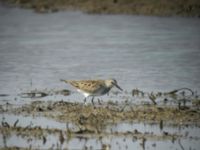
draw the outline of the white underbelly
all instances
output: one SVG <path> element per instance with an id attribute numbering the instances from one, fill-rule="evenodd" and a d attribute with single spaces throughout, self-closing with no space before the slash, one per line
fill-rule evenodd
<path id="1" fill-rule="evenodd" d="M 79 89 L 76 90 L 85 96 L 83 97 L 94 96 L 100 96 L 106 94 L 104 93 L 103 92 L 104 89 L 98 91 L 94 93 L 88 93 Z"/>
<path id="2" fill-rule="evenodd" d="M 84 95 L 84 97 L 87 97 L 91 95 L 90 93 L 87 93 L 81 90 L 77 89 L 77 91 Z"/>

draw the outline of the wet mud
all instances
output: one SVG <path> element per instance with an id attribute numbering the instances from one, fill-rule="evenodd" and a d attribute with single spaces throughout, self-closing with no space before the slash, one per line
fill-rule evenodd
<path id="1" fill-rule="evenodd" d="M 1 105 L 0 110 L 2 118 L 0 129 L 1 135 L 3 140 L 1 149 L 15 149 L 22 148 L 26 149 L 26 146 L 20 145 L 9 145 L 7 140 L 14 138 L 12 137 L 24 139 L 26 143 L 32 143 L 29 141 L 40 141 L 41 145 L 37 148 L 32 144 L 28 144 L 30 149 L 41 148 L 45 148 L 41 146 L 47 144 L 52 136 L 55 142 L 57 140 L 57 144 L 50 143 L 51 146 L 45 147 L 50 149 L 61 148 L 69 148 L 66 143 L 70 142 L 70 140 L 79 139 L 89 139 L 87 140 L 96 139 L 98 142 L 107 137 L 111 138 L 134 139 L 134 141 L 139 141 L 140 146 L 145 149 L 145 141 L 155 141 L 154 146 L 157 141 L 177 141 L 181 139 L 187 139 L 199 141 L 200 137 L 196 135 L 189 134 L 189 131 L 184 133 L 180 132 L 172 132 L 163 129 L 169 126 L 174 127 L 194 128 L 199 132 L 200 122 L 200 112 L 198 95 L 192 91 L 187 89 L 180 89 L 165 93 L 158 92 L 146 93 L 135 88 L 130 94 L 132 94 L 133 100 L 123 100 L 120 102 L 115 102 L 109 101 L 100 103 L 97 100 L 94 105 L 91 103 L 86 104 L 82 103 L 76 103 L 64 101 L 42 101 L 42 96 L 40 100 L 35 100 L 27 104 L 16 107 L 13 104 Z M 43 119 L 36 125 L 33 123 L 21 125 L 20 123 L 26 120 L 26 116 L 37 118 L 42 117 L 58 122 L 66 127 L 61 129 L 59 124 L 55 127 L 45 127 L 40 125 L 44 124 Z M 139 123 L 154 124 L 159 131 L 155 132 L 151 131 L 151 125 L 149 131 L 144 131 L 139 128 L 133 126 Z M 115 130 L 115 126 L 124 123 L 130 124 L 133 127 L 129 129 L 128 127 L 120 127 Z M 17 116 L 12 121 L 12 123 L 7 120 L 9 115 Z M 134 99 L 140 99 L 141 103 L 139 104 L 134 102 Z M 105 149 L 105 143 L 101 143 L 100 149 Z M 112 143 L 106 147 L 113 147 Z M 46 125 L 55 124 L 53 122 L 49 123 Z M 61 93 L 63 92 L 56 92 L 56 94 Z M 141 102 L 146 99 L 145 103 Z M 184 96 L 186 100 L 182 100 Z M 117 95 L 119 93 L 113 93 Z M 41 94 L 42 92 L 37 93 Z"/>

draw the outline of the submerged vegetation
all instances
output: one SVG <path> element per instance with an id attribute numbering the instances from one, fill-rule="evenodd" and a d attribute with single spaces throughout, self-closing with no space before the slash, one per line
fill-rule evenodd
<path id="1" fill-rule="evenodd" d="M 95 107 L 91 105 L 85 106 L 81 104 L 75 104 L 61 101 L 59 102 L 48 102 L 50 103 L 40 102 L 36 101 L 28 105 L 22 106 L 23 107 L 8 110 L 7 113 L 13 113 L 18 115 L 22 114 L 25 115 L 42 116 L 54 119 L 60 122 L 70 122 L 77 126 L 77 132 L 85 133 L 102 133 L 103 129 L 108 125 L 118 123 L 125 121 L 126 122 L 150 122 L 159 123 L 161 122 L 174 124 L 178 125 L 179 124 L 195 124 L 200 126 L 200 110 L 194 109 L 195 108 L 186 107 L 183 109 L 179 109 L 175 107 L 167 106 L 164 107 L 152 105 L 138 105 L 132 106 L 128 105 L 120 106 L 121 105 L 108 104 L 101 106 Z"/>
<path id="2" fill-rule="evenodd" d="M 16 106 L 7 102 L 6 105 L 1 105 L 0 110 L 1 114 L 20 116 L 23 118 L 23 116 L 42 117 L 50 119 L 60 123 L 66 124 L 66 128 L 46 128 L 39 125 L 29 124 L 22 126 L 19 124 L 24 120 L 19 118 L 12 123 L 8 122 L 6 117 L 1 120 L 0 131 L 3 138 L 4 145 L 1 149 L 18 149 L 22 147 L 14 147 L 7 145 L 7 140 L 15 134 L 18 138 L 26 139 L 27 143 L 31 141 L 38 140 L 45 145 L 51 138 L 52 135 L 54 137 L 54 141 L 57 140 L 57 146 L 53 145 L 49 149 L 61 148 L 63 144 L 75 138 L 86 139 L 92 139 L 94 138 L 100 141 L 105 137 L 109 137 L 111 138 L 116 137 L 124 139 L 129 138 L 133 138 L 133 141 L 139 140 L 142 148 L 145 149 L 145 141 L 158 141 L 169 140 L 173 142 L 182 138 L 200 140 L 200 137 L 186 134 L 165 131 L 162 129 L 166 126 L 183 126 L 187 127 L 191 126 L 200 127 L 200 116 L 199 97 L 195 91 L 194 93 L 191 89 L 185 88 L 178 89 L 168 92 L 153 92 L 149 93 L 138 89 L 134 89 L 130 92 L 124 92 L 128 95 L 131 95 L 131 99 L 123 100 L 120 102 L 114 102 L 109 100 L 106 102 L 97 102 L 93 105 L 91 104 L 85 105 L 82 103 L 74 103 L 61 100 L 62 101 L 49 101 L 35 100 L 29 103 L 20 106 Z M 137 128 L 125 131 L 121 130 L 113 130 L 113 126 L 121 123 L 138 124 L 136 123 L 155 124 L 160 130 L 160 134 L 149 131 L 149 132 L 141 131 Z M 20 97 L 27 98 L 42 98 L 48 95 L 57 94 L 69 95 L 71 91 L 65 90 L 56 90 L 56 92 L 50 91 L 41 91 L 36 90 L 25 93 L 19 94 Z M 111 147 L 111 145 L 102 144 L 102 150 L 106 146 Z M 29 149 L 34 149 L 33 145 L 29 145 Z M 113 92 L 114 95 L 119 96 L 119 93 Z M 140 103 L 136 103 L 136 99 L 140 101 Z"/>
<path id="3" fill-rule="evenodd" d="M 110 14 L 123 14 L 146 15 L 169 16 L 179 15 L 182 16 L 195 16 L 200 17 L 200 1 L 198 0 L 177 0 L 173 1 L 163 0 L 55 0 L 20 0 L 0 0 L 2 2 L 8 4 L 12 4 L 25 8 L 29 8 L 33 9 L 37 12 L 41 13 L 52 12 L 56 12 L 60 10 L 80 10 L 87 13 Z"/>

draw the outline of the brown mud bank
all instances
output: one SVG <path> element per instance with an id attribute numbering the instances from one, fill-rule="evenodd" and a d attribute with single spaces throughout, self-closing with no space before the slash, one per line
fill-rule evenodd
<path id="1" fill-rule="evenodd" d="M 146 141 L 152 141 L 154 147 L 158 141 L 170 141 L 173 143 L 182 139 L 189 139 L 195 141 L 200 140 L 199 137 L 191 134 L 187 134 L 183 132 L 175 132 L 169 130 L 163 129 L 169 126 L 180 128 L 186 127 L 187 128 L 191 126 L 190 130 L 194 128 L 198 129 L 200 125 L 200 108 L 185 106 L 180 107 L 174 106 L 160 106 L 152 104 L 147 105 L 143 104 L 138 105 L 125 103 L 118 104 L 110 102 L 101 104 L 89 105 L 84 105 L 81 103 L 73 103 L 61 101 L 57 102 L 49 101 L 50 102 L 35 101 L 28 104 L 26 104 L 19 107 L 14 107 L 10 104 L 7 108 L 1 107 L 1 114 L 5 114 L 0 126 L 0 132 L 3 140 L 4 146 L 0 148 L 5 150 L 14 149 L 34 149 L 34 143 L 41 143 L 40 148 L 44 148 L 43 145 L 48 145 L 50 149 L 61 149 L 62 146 L 67 144 L 76 139 L 85 139 L 90 140 L 95 139 L 98 141 L 103 141 L 107 138 L 112 139 L 127 139 L 132 139 L 132 141 L 139 141 L 140 146 L 143 148 Z M 22 125 L 19 124 L 27 119 L 21 116 L 32 116 L 33 120 L 41 117 L 48 118 L 56 122 L 66 124 L 66 128 L 53 127 L 48 127 L 46 128 L 39 125 L 30 124 Z M 133 125 L 137 124 L 141 126 L 138 122 L 150 124 L 150 130 L 144 131 L 136 126 L 132 129 L 126 127 L 118 130 L 114 130 L 113 126 L 117 125 L 129 123 Z M 29 147 L 23 145 L 13 146 L 6 144 L 13 138 L 23 140 Z M 20 117 L 12 123 L 7 122 L 9 115 L 14 115 Z M 58 142 L 56 148 L 51 140 Z M 40 125 L 42 125 L 46 119 L 41 119 Z M 158 130 L 153 131 L 156 126 L 157 126 Z M 102 150 L 105 145 L 102 143 Z M 112 145 L 108 145 L 109 148 Z"/>
<path id="2" fill-rule="evenodd" d="M 145 15 L 168 16 L 195 16 L 200 17 L 200 1 L 198 0 L 185 0 L 187 1 L 178 0 L 174 1 L 160 0 L 152 1 L 154 0 L 141 0 L 143 1 L 135 0 L 107 0 L 105 1 L 99 0 L 55 0 L 22 0 L 0 0 L 0 2 L 2 2 L 8 4 L 13 4 L 20 7 L 33 9 L 37 12 L 42 13 L 52 12 L 56 12 L 60 10 L 79 10 L 87 13 L 108 14 L 124 14 Z"/>
<path id="3" fill-rule="evenodd" d="M 93 104 L 85 105 L 78 103 L 73 103 L 61 101 L 59 102 L 50 102 L 34 101 L 34 102 L 22 106 L 17 108 L 10 108 L 6 110 L 1 109 L 1 113 L 11 113 L 16 115 L 19 114 L 24 115 L 41 116 L 54 119 L 60 122 L 71 122 L 78 126 L 81 130 L 85 130 L 97 133 L 100 133 L 103 127 L 104 127 L 108 124 L 123 122 L 134 122 L 132 121 L 141 122 L 154 122 L 162 124 L 166 123 L 181 124 L 193 124 L 200 125 L 200 109 L 192 106 L 184 106 L 180 107 L 172 106 L 161 106 L 149 104 L 137 105 L 127 103 L 117 104 L 110 102 L 103 104 L 99 104 L 91 105 Z"/>
<path id="4" fill-rule="evenodd" d="M 199 147 L 200 136 L 200 109 L 199 105 L 200 100 L 197 92 L 187 88 L 182 88 L 167 92 L 145 92 L 138 89 L 134 89 L 130 92 L 121 93 L 111 92 L 110 98 L 115 95 L 117 101 L 110 99 L 99 100 L 94 103 L 83 104 L 82 102 L 76 102 L 72 98 L 70 101 L 62 101 L 48 100 L 57 95 L 61 95 L 70 96 L 71 92 L 68 90 L 58 90 L 54 91 L 42 90 L 37 90 L 20 93 L 18 98 L 23 102 L 16 105 L 9 97 L 2 94 L 5 99 L 0 106 L 0 114 L 1 118 L 0 131 L 0 149 L 65 149 L 92 149 L 91 147 L 104 150 L 106 146 L 115 150 L 118 143 L 119 147 L 117 149 L 124 145 L 123 149 L 131 149 L 138 146 L 142 149 L 150 146 L 153 150 L 156 146 L 169 146 L 190 147 L 195 148 Z"/>

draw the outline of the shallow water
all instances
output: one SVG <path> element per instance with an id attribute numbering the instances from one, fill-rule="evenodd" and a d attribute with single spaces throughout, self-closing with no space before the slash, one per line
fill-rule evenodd
<path id="1" fill-rule="evenodd" d="M 0 7 L 0 82 L 0 92 L 3 94 L 17 94 L 21 92 L 33 89 L 72 88 L 59 81 L 60 78 L 69 79 L 116 78 L 123 89 L 130 91 L 134 88 L 138 88 L 147 91 L 167 91 L 182 87 L 187 87 L 199 91 L 200 89 L 199 69 L 200 63 L 200 20 L 197 18 L 161 17 L 130 16 L 126 15 L 89 15 L 78 12 L 62 12 L 47 14 L 38 14 L 31 11 L 14 8 L 8 8 Z"/>
<path id="2" fill-rule="evenodd" d="M 31 146 L 33 148 L 39 148 L 37 147 L 44 149 L 52 148 L 57 149 L 55 148 L 65 149 L 69 148 L 78 150 L 76 149 L 90 148 L 95 150 L 99 150 L 102 149 L 103 145 L 101 141 L 98 141 L 98 139 L 81 139 L 77 138 L 73 139 L 68 142 L 63 143 L 63 145 L 60 145 L 60 143 L 57 143 L 58 137 L 52 136 L 47 137 L 47 143 L 43 144 L 41 140 L 35 140 L 29 141 L 27 144 L 27 140 L 25 140 L 14 135 L 7 140 L 7 145 L 27 147 Z M 182 149 L 183 146 L 186 149 L 194 149 L 198 150 L 199 146 L 199 145 L 198 141 L 191 141 L 181 140 L 181 146 L 179 141 L 175 141 L 174 143 L 171 141 L 156 141 L 158 142 L 152 141 L 146 141 L 145 145 L 145 149 L 153 150 L 157 150 L 161 149 L 165 150 L 172 149 Z M 143 149 L 141 145 L 141 141 L 135 141 L 131 138 L 127 138 L 124 142 L 124 138 L 106 138 L 102 139 L 103 143 L 110 143 L 106 146 L 108 146 L 112 145 L 110 149 L 111 150 L 118 150 L 125 149 L 130 150 L 134 148 L 137 149 Z M 16 144 L 16 138 L 18 142 Z"/>
<path id="3" fill-rule="evenodd" d="M 101 138 L 93 137 L 77 137 L 77 136 L 69 138 L 65 135 L 64 136 L 65 140 L 61 145 L 58 134 L 44 134 L 46 141 L 44 142 L 42 138 L 29 137 L 18 135 L 14 132 L 9 135 L 3 138 L 4 135 L 0 134 L 0 147 L 5 146 L 9 146 L 28 147 L 44 149 L 52 148 L 83 149 L 83 148 L 102 149 L 103 145 L 107 145 L 111 150 L 130 149 L 143 149 L 142 144 L 142 139 L 138 139 L 133 136 L 113 135 L 102 136 Z M 166 126 L 161 130 L 159 129 L 159 125 L 157 124 L 152 125 L 147 123 L 146 124 L 142 123 L 121 123 L 121 124 L 110 126 L 108 132 L 112 131 L 113 132 L 120 132 L 125 133 L 128 131 L 138 130 L 137 131 L 144 134 L 148 134 L 152 135 L 152 139 L 146 139 L 144 145 L 144 149 L 165 149 L 163 150 L 172 149 L 179 149 L 183 147 L 186 149 L 195 149 L 197 150 L 200 146 L 199 142 L 200 136 L 200 131 L 198 127 L 194 126 L 190 127 L 190 126 L 185 127 L 184 125 L 176 126 Z M 17 117 L 20 121 L 24 120 L 22 124 L 17 124 L 17 126 L 26 126 L 32 123 L 32 127 L 38 126 L 38 120 L 45 122 L 40 126 L 43 128 L 61 129 L 65 131 L 64 123 L 60 123 L 55 121 L 43 118 L 45 120 L 40 120 L 42 117 L 35 118 L 31 120 L 27 117 L 7 115 L 5 120 L 10 124 L 13 124 L 11 118 L 16 119 Z M 179 138 L 174 140 L 166 139 L 160 139 L 155 137 L 163 134 L 164 131 L 170 134 L 176 134 L 182 136 Z M 50 126 L 46 124 L 51 123 Z"/>
<path id="4" fill-rule="evenodd" d="M 116 78 L 120 85 L 127 93 L 111 94 L 107 97 L 102 97 L 102 101 L 114 100 L 137 100 L 130 95 L 131 89 L 138 88 L 147 92 L 154 91 L 170 91 L 178 88 L 187 87 L 200 92 L 200 81 L 199 77 L 200 71 L 200 20 L 196 18 L 166 17 L 154 17 L 119 15 L 89 15 L 78 12 L 62 12 L 47 14 L 38 14 L 31 11 L 15 8 L 7 8 L 0 6 L 0 94 L 9 94 L 0 97 L 0 103 L 4 109 L 9 101 L 12 105 L 8 107 L 17 107 L 38 99 L 32 99 L 21 98 L 19 94 L 36 89 L 43 90 L 54 90 L 66 88 L 70 90 L 75 91 L 72 87 L 60 82 L 59 79 L 88 79 L 99 78 L 103 79 L 112 78 Z M 197 149 L 200 147 L 199 143 L 199 127 L 191 126 L 187 127 L 183 126 L 179 127 L 168 126 L 164 126 L 162 130 L 156 125 L 140 123 L 121 123 L 106 129 L 108 130 L 124 132 L 136 129 L 143 133 L 148 131 L 160 135 L 163 131 L 185 135 L 189 135 L 174 142 L 169 140 L 165 141 L 148 140 L 145 144 L 145 149 L 182 149 L 181 144 L 186 149 Z M 134 140 L 130 137 L 116 137 L 104 137 L 100 140 L 95 138 L 83 139 L 75 137 L 63 143 L 62 148 L 79 149 L 83 149 L 83 147 L 92 147 L 95 149 L 101 149 L 103 144 L 109 144 L 112 149 L 143 149 L 141 146 L 141 140 Z M 65 129 L 67 123 L 62 123 L 39 116 L 34 117 L 30 116 L 17 116 L 10 114 L 1 114 L 1 120 L 4 117 L 9 124 L 14 124 L 18 118 L 20 126 L 35 125 L 39 125 L 44 128 L 52 128 Z M 27 147 L 31 145 L 42 148 L 59 147 L 59 136 L 48 135 L 46 144 L 36 138 L 29 141 L 13 133 L 6 141 L 7 146 L 14 146 Z M 52 95 L 38 100 L 51 101 L 62 100 L 72 102 L 82 102 L 83 96 L 74 91 L 70 96 Z M 0 147 L 5 146 L 2 135 L 0 135 Z M 189 136 L 198 137 L 197 140 L 189 138 Z"/>
<path id="5" fill-rule="evenodd" d="M 36 117 L 32 116 L 24 116 L 20 115 L 6 114 L 0 114 L 1 121 L 5 121 L 10 125 L 14 125 L 14 123 L 18 120 L 19 120 L 17 124 L 17 126 L 24 127 L 30 126 L 31 127 L 40 126 L 42 128 L 52 128 L 63 129 L 63 130 L 67 128 L 66 123 L 62 123 L 49 119 L 45 118 L 47 117 L 35 116 Z M 68 127 L 72 127 L 70 126 L 72 125 L 68 126 Z"/>

